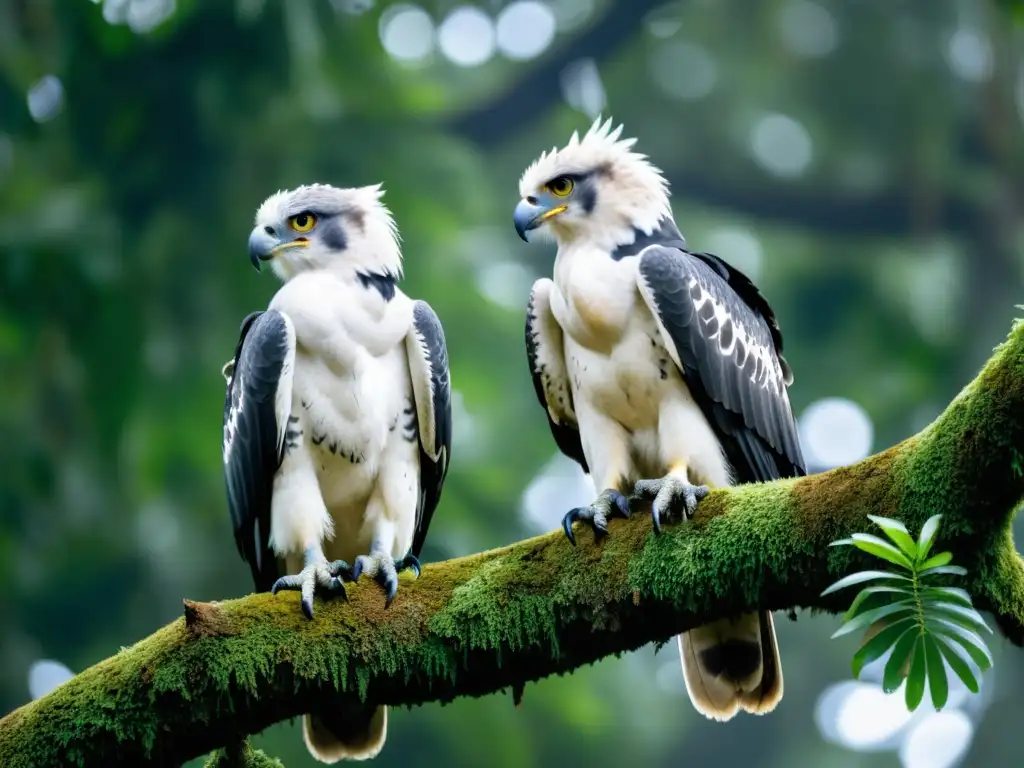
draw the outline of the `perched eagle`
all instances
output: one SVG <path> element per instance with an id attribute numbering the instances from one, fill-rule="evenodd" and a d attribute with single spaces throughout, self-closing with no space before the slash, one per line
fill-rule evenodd
<path id="1" fill-rule="evenodd" d="M 427 302 L 411 300 L 395 286 L 403 270 L 398 233 L 378 185 L 348 190 L 317 184 L 271 195 L 258 209 L 248 251 L 256 270 L 267 261 L 284 283 L 265 310 L 246 317 L 234 357 L 222 370 L 227 383 L 223 425 L 223 460 L 229 508 L 239 551 L 250 567 L 257 591 L 300 590 L 302 611 L 312 620 L 314 595 L 344 595 L 344 582 L 369 574 L 386 591 L 386 606 L 396 597 L 399 571 L 409 567 L 419 574 L 418 558 L 446 476 L 451 450 L 451 394 L 447 350 L 441 324 Z M 323 762 L 374 757 L 386 739 L 387 709 L 359 710 L 340 705 L 305 716 L 302 729 L 310 753 Z"/>
<path id="2" fill-rule="evenodd" d="M 575 133 L 565 147 L 545 153 L 524 171 L 513 221 L 521 237 L 538 228 L 553 235 L 558 244 L 553 279 L 539 279 L 532 288 L 526 319 L 527 354 L 536 391 L 560 450 L 581 465 L 601 491 L 591 506 L 570 510 L 563 519 L 564 532 L 574 544 L 573 521 L 588 522 L 598 539 L 607 533 L 608 517 L 630 515 L 630 500 L 651 499 L 655 533 L 664 518 L 681 513 L 688 520 L 710 488 L 806 474 L 787 391 L 793 377 L 782 355 L 782 337 L 771 307 L 749 278 L 717 256 L 688 251 L 672 216 L 667 182 L 646 157 L 631 150 L 636 139 L 620 139 L 621 129 L 598 119 L 582 139 Z M 681 635 L 680 650 L 686 687 L 696 709 L 712 719 L 729 720 L 740 709 L 755 713 L 771 712 L 783 695 L 783 678 L 771 612 L 765 611 L 717 621 Z"/>

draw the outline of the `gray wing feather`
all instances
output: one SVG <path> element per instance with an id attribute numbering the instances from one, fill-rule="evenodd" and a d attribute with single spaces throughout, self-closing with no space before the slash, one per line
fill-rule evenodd
<path id="1" fill-rule="evenodd" d="M 590 472 L 583 450 L 564 358 L 562 332 L 550 310 L 550 291 L 554 286 L 550 279 L 544 278 L 536 282 L 531 292 L 526 313 L 525 336 L 528 363 L 537 399 L 545 412 L 552 435 L 561 452 L 578 463 L 586 474 Z"/>
<path id="2" fill-rule="evenodd" d="M 281 463 L 285 437 L 289 422 L 295 350 L 295 338 L 290 320 L 282 313 L 272 310 L 250 314 L 243 322 L 225 393 L 222 449 L 228 504 L 239 554 L 249 564 L 257 591 L 268 591 L 278 576 L 276 559 L 269 545 L 271 509 L 274 476 Z"/>
<path id="3" fill-rule="evenodd" d="M 411 332 L 407 337 L 407 353 L 409 358 L 419 431 L 420 453 L 420 490 L 412 548 L 412 554 L 418 557 L 423 547 L 432 517 L 440 500 L 450 461 L 452 440 L 451 392 L 450 371 L 445 336 L 439 318 L 425 301 L 415 301 L 413 307 L 413 321 Z"/>
<path id="4" fill-rule="evenodd" d="M 739 482 L 751 482 L 807 474 L 786 387 L 793 378 L 781 354 L 781 335 L 770 307 L 746 276 L 711 254 L 692 254 L 677 248 L 651 246 L 640 255 L 638 284 L 640 291 L 656 319 L 664 341 L 694 397 L 718 435 Z"/>

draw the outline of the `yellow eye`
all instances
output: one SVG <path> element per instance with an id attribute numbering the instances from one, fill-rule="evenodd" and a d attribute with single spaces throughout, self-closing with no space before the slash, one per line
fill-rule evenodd
<path id="1" fill-rule="evenodd" d="M 297 232 L 303 233 L 308 232 L 313 229 L 317 220 L 314 214 L 308 212 L 304 212 L 289 218 L 288 223 L 291 229 Z"/>
<path id="2" fill-rule="evenodd" d="M 548 183 L 547 188 L 555 195 L 561 197 L 567 196 L 573 191 L 574 185 L 573 180 L 566 176 L 560 176 Z"/>

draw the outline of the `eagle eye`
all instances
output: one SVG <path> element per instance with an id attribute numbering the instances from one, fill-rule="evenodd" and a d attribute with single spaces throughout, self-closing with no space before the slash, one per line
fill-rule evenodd
<path id="1" fill-rule="evenodd" d="M 288 221 L 289 227 L 293 230 L 300 233 L 305 233 L 311 231 L 316 224 L 317 220 L 316 216 L 309 212 L 302 212 L 289 218 Z"/>
<path id="2" fill-rule="evenodd" d="M 572 179 L 567 176 L 561 176 L 555 178 L 546 185 L 550 192 L 559 197 L 563 197 L 567 196 L 573 191 L 574 183 Z"/>

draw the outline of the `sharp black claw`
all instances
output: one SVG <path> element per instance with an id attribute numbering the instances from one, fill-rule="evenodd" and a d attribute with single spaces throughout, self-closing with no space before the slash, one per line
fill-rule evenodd
<path id="1" fill-rule="evenodd" d="M 578 519 L 582 508 L 575 508 L 566 513 L 562 521 L 563 530 L 565 534 L 572 546 L 576 546 L 576 542 L 572 527 L 573 522 Z"/>
<path id="2" fill-rule="evenodd" d="M 413 570 L 417 578 L 419 578 L 421 574 L 421 565 L 417 557 L 411 553 L 409 553 L 400 560 L 395 561 L 395 567 L 397 572 L 400 572 L 404 570 Z"/>
<path id="3" fill-rule="evenodd" d="M 301 606 L 303 614 L 305 615 L 307 619 L 312 620 L 314 616 L 313 601 L 310 599 L 303 598 L 301 602 Z"/>
<path id="4" fill-rule="evenodd" d="M 656 536 L 661 534 L 661 511 L 656 500 L 652 504 L 651 515 L 652 513 L 652 528 Z"/>
<path id="5" fill-rule="evenodd" d="M 610 491 L 609 493 L 614 505 L 613 510 L 618 512 L 621 517 L 628 519 L 630 518 L 632 513 L 630 506 L 629 499 L 621 493 L 617 491 Z"/>
<path id="6" fill-rule="evenodd" d="M 351 570 L 352 576 L 352 581 L 357 582 L 363 570 L 362 561 L 361 559 L 357 558 Z"/>

